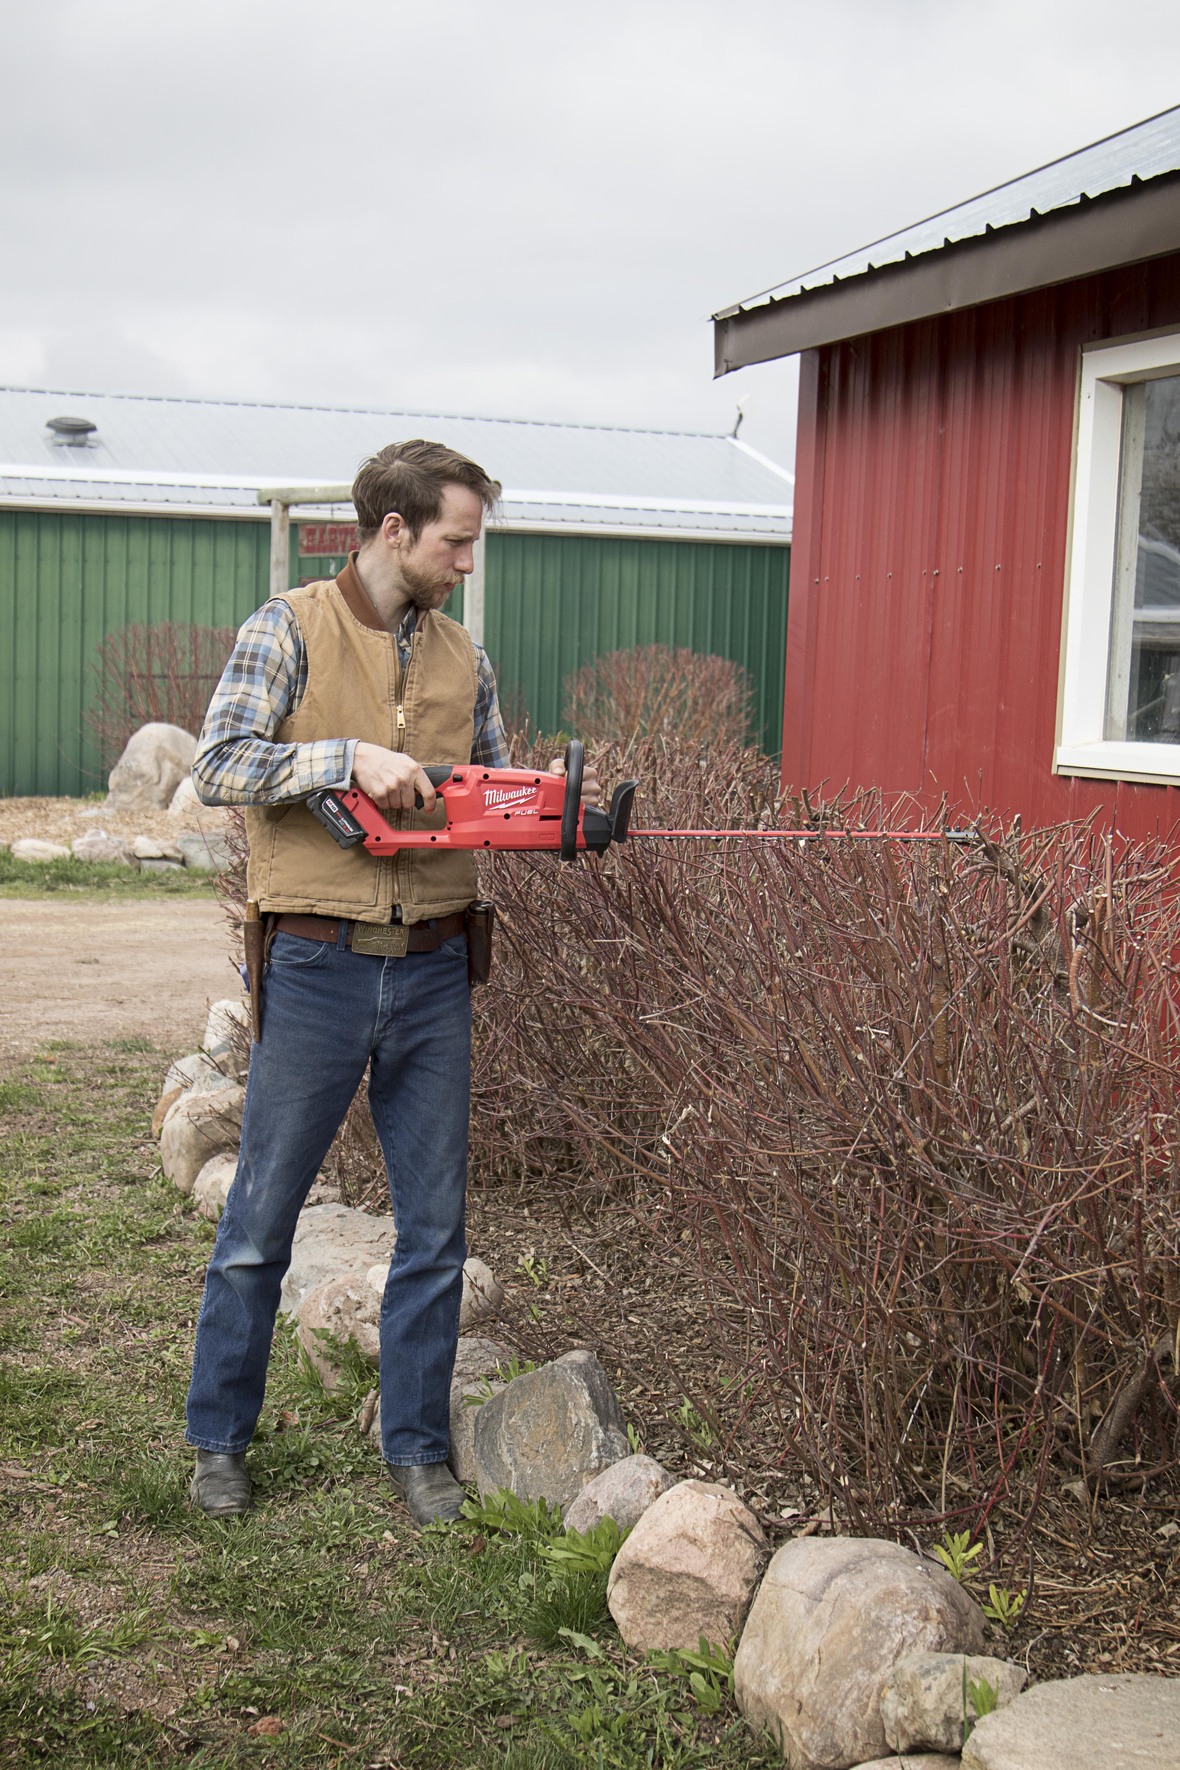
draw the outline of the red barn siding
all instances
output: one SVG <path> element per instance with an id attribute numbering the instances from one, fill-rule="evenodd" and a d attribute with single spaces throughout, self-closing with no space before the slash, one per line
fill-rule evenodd
<path id="1" fill-rule="evenodd" d="M 943 791 L 960 811 L 980 802 L 1032 825 L 1103 810 L 1130 836 L 1166 831 L 1180 818 L 1180 789 L 1057 777 L 1052 774 L 1079 350 L 1087 343 L 1180 323 L 1180 255 L 847 341 L 805 354 L 801 382 L 793 567 L 788 627 L 783 778 L 789 786 L 871 786 L 936 803 Z"/>

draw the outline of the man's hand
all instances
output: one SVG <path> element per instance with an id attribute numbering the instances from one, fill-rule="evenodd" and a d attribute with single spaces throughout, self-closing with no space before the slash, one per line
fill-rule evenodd
<path id="1" fill-rule="evenodd" d="M 601 801 L 601 791 L 595 764 L 588 759 L 584 762 L 581 795 L 581 801 L 584 805 L 597 806 Z M 564 776 L 566 772 L 564 759 L 560 757 L 552 760 L 548 771 L 557 775 Z"/>
<path id="2" fill-rule="evenodd" d="M 436 791 L 423 770 L 413 758 L 402 752 L 395 752 L 374 744 L 358 742 L 355 749 L 352 776 L 355 783 L 382 809 L 411 811 L 416 809 L 416 795 L 421 797 L 423 813 L 432 814 L 436 801 Z"/>

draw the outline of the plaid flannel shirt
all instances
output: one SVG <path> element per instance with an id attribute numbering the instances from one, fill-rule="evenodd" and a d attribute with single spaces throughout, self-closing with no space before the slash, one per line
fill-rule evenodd
<path id="1" fill-rule="evenodd" d="M 346 789 L 351 782 L 356 739 L 325 739 L 304 743 L 275 743 L 274 735 L 282 721 L 299 707 L 307 685 L 306 651 L 296 617 L 285 600 L 273 599 L 250 616 L 239 631 L 237 641 L 207 710 L 191 773 L 201 799 L 206 804 L 277 804 L 300 799 L 320 788 Z M 510 753 L 500 714 L 494 675 L 484 649 L 472 640 L 477 666 L 477 689 L 471 762 L 488 767 L 508 766 Z M 403 668 L 407 665 L 417 611 L 410 608 L 395 635 Z"/>

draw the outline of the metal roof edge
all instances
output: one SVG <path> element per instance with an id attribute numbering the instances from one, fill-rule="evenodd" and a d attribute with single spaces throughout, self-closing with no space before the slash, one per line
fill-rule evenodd
<path id="1" fill-rule="evenodd" d="M 625 524 L 564 523 L 539 519 L 519 519 L 499 522 L 487 530 L 489 534 L 550 534 L 558 536 L 653 540 L 673 542 L 741 544 L 745 545 L 791 547 L 794 530 L 785 532 L 682 529 Z"/>
<path id="2" fill-rule="evenodd" d="M 1180 183 L 1180 170 L 1089 197 L 1083 196 L 1075 204 L 936 248 L 906 260 L 869 269 L 837 282 L 717 316 L 714 321 L 715 377 L 748 365 L 796 354 L 803 350 L 995 300 L 1180 251 L 1180 206 L 1175 199 Z"/>
<path id="3" fill-rule="evenodd" d="M 0 509 L 26 510 L 38 514 L 84 514 L 108 517 L 119 515 L 164 517 L 182 520 L 244 520 L 257 523 L 270 523 L 269 511 L 241 505 L 187 504 L 141 500 L 121 500 L 117 502 L 66 496 L 50 500 L 31 493 L 10 493 L 0 490 Z"/>

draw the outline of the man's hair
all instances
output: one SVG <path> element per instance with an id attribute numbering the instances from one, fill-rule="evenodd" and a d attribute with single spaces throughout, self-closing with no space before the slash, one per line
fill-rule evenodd
<path id="1" fill-rule="evenodd" d="M 439 519 L 445 488 L 454 483 L 476 492 L 489 514 L 499 498 L 501 486 L 473 461 L 441 443 L 415 439 L 388 445 L 362 464 L 351 490 L 357 515 L 359 538 L 362 545 L 378 532 L 387 513 L 399 513 L 414 539 L 425 525 Z"/>

